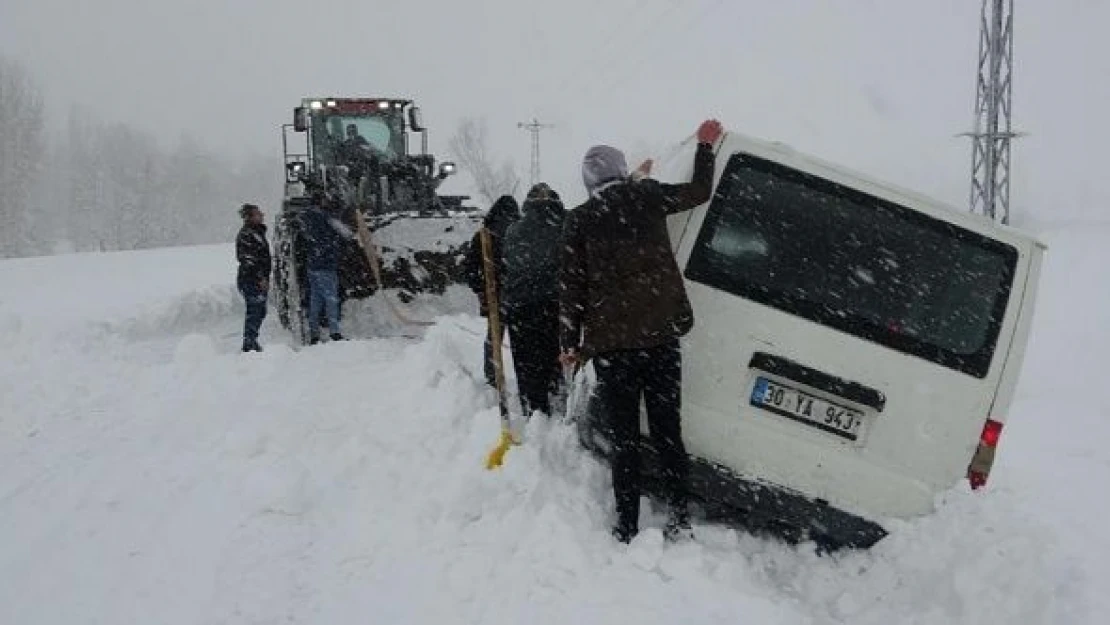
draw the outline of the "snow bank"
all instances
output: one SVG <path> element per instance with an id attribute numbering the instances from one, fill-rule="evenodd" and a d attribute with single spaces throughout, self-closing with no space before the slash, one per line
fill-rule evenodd
<path id="1" fill-rule="evenodd" d="M 207 292 L 216 285 L 229 289 L 228 302 L 234 294 L 235 260 L 233 247 L 229 245 L 171 248 L 138 252 L 121 252 L 45 257 L 0 261 L 0 320 L 9 319 L 4 325 L 11 325 L 13 319 L 39 331 L 51 331 L 88 323 L 112 322 L 143 317 L 152 308 L 174 310 L 178 301 L 198 292 Z"/>
<path id="2" fill-rule="evenodd" d="M 378 294 L 366 299 L 348 301 L 344 304 L 342 330 L 349 335 L 358 337 L 403 336 L 415 336 L 420 334 L 422 328 L 405 323 L 394 314 L 395 309 L 412 321 L 420 323 L 434 322 L 442 317 L 453 317 L 476 314 L 478 307 L 478 299 L 466 286 L 452 285 L 440 296 L 418 293 L 407 303 L 401 301 L 396 290 L 387 290 L 386 295 Z M 471 331 L 481 333 L 485 329 L 480 327 Z"/>
<path id="3" fill-rule="evenodd" d="M 0 623 L 136 622 L 447 623 L 932 623 L 1101 623 L 1107 610 L 1110 546 L 1100 525 L 1107 512 L 1101 488 L 1110 480 L 1110 462 L 1102 443 L 1110 432 L 1110 392 L 1102 380 L 1110 302 L 1098 289 L 1074 289 L 1097 279 L 1110 231 L 1050 232 L 1050 251 L 1029 361 L 988 491 L 947 493 L 933 516 L 893 527 L 892 535 L 868 552 L 818 557 L 809 546 L 791 547 L 717 526 L 698 526 L 696 541 L 666 546 L 659 531 L 663 519 L 645 505 L 642 536 L 630 546 L 617 545 L 608 535 L 612 504 L 607 470 L 580 450 L 570 426 L 534 419 L 500 471 L 488 472 L 481 465 L 500 428 L 494 397 L 481 381 L 482 321 L 468 314 L 444 314 L 419 301 L 406 311 L 438 322 L 417 340 L 381 336 L 412 331 L 385 324 L 380 300 L 349 308 L 346 321 L 366 339 L 292 351 L 269 317 L 266 353 L 235 353 L 239 320 L 227 247 L 0 263 L 0 330 L 9 338 L 0 373 Z M 56 328 L 92 340 L 59 341 L 49 333 Z M 456 307 L 470 314 L 473 303 L 460 291 Z"/>

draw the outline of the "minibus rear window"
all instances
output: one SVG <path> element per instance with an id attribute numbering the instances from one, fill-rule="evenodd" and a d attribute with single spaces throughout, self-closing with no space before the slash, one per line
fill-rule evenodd
<path id="1" fill-rule="evenodd" d="M 902 206 L 751 155 L 737 154 L 729 160 L 686 268 L 687 278 L 885 346 L 981 378 L 988 374 L 1006 308 L 1018 256 L 1016 248 Z"/>

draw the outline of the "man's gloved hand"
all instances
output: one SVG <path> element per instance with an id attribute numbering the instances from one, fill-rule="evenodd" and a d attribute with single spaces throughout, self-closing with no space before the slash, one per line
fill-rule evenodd
<path id="1" fill-rule="evenodd" d="M 632 172 L 631 176 L 633 180 L 640 180 L 649 177 L 654 163 L 653 160 L 649 158 L 642 163 L 637 169 Z"/>
<path id="2" fill-rule="evenodd" d="M 564 369 L 571 369 L 577 367 L 580 363 L 580 357 L 578 349 L 564 349 L 559 356 L 558 360 Z"/>
<path id="3" fill-rule="evenodd" d="M 720 122 L 714 119 L 710 119 L 703 122 L 697 130 L 697 138 L 699 143 L 706 143 L 714 146 L 723 133 L 723 128 Z"/>

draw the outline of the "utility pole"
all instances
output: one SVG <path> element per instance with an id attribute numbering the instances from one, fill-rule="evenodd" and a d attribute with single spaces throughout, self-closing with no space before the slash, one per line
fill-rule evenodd
<path id="1" fill-rule="evenodd" d="M 531 152 L 530 175 L 530 184 L 534 185 L 540 181 L 541 172 L 540 163 L 540 132 L 545 129 L 554 128 L 553 125 L 540 123 L 537 119 L 533 118 L 531 122 L 526 123 L 522 122 L 518 122 L 518 128 L 525 129 L 531 133 Z"/>
<path id="2" fill-rule="evenodd" d="M 974 130 L 963 135 L 971 137 L 973 143 L 970 203 L 971 212 L 985 215 L 998 222 L 1008 225 L 1010 217 L 1011 139 L 1021 135 L 1012 132 L 1011 117 L 1011 105 L 1013 54 L 1013 0 L 983 0 L 982 4 Z"/>

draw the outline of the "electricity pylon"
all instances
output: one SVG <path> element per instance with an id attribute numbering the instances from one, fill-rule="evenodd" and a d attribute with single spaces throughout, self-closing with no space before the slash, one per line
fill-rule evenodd
<path id="1" fill-rule="evenodd" d="M 1021 135 L 1012 132 L 1011 109 L 1013 54 L 1013 0 L 983 0 L 982 4 L 974 131 L 964 134 L 973 140 L 970 210 L 1005 224 L 1010 222 L 1011 139 Z"/>
<path id="2" fill-rule="evenodd" d="M 518 123 L 518 128 L 527 129 L 531 134 L 531 153 L 530 176 L 530 184 L 534 185 L 540 181 L 541 170 L 540 163 L 540 134 L 542 130 L 555 127 L 553 125 L 541 123 L 534 117 L 532 121 L 527 123 L 523 122 Z"/>

